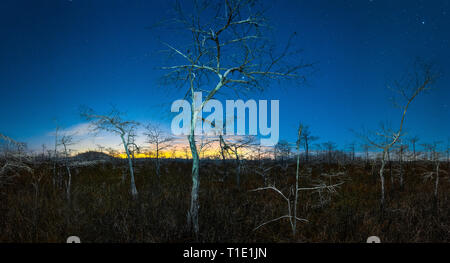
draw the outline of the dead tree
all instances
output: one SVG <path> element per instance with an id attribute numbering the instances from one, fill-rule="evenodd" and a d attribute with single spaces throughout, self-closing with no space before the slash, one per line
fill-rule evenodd
<path id="1" fill-rule="evenodd" d="M 103 152 L 105 149 L 105 147 L 99 144 L 96 144 L 97 147 L 100 153 L 104 153 Z"/>
<path id="2" fill-rule="evenodd" d="M 305 151 L 305 162 L 308 163 L 309 163 L 309 153 L 310 143 L 319 139 L 320 138 L 316 136 L 312 136 L 308 126 L 305 126 L 303 127 L 302 138 Z"/>
<path id="3" fill-rule="evenodd" d="M 126 135 L 127 139 L 126 142 L 128 149 L 128 151 L 131 156 L 132 164 L 134 168 L 135 165 L 135 155 L 140 153 L 141 149 L 136 143 L 136 136 L 137 138 L 136 130 L 137 126 L 130 126 L 126 132 L 127 136 Z M 123 182 L 125 182 L 126 173 L 124 173 Z"/>
<path id="4" fill-rule="evenodd" d="M 296 175 L 295 189 L 294 208 L 294 216 L 296 219 L 297 213 L 298 192 L 299 185 L 299 181 L 300 161 L 300 149 L 301 139 L 309 139 L 309 134 L 306 136 L 301 133 L 305 132 L 309 132 L 306 125 L 306 129 L 302 124 L 300 124 L 298 130 L 298 135 L 296 145 L 297 154 Z M 293 220 L 292 233 L 293 231 L 293 237 L 295 237 L 296 231 L 296 226 L 297 220 Z M 305 146 L 307 149 L 307 144 L 305 141 Z"/>
<path id="5" fill-rule="evenodd" d="M 67 171 L 67 175 L 68 177 L 66 183 L 66 197 L 69 202 L 70 202 L 71 198 L 71 188 L 72 176 L 69 163 L 69 151 L 68 146 L 72 145 L 74 144 L 73 139 L 73 135 L 65 134 L 64 133 L 59 141 L 59 145 L 63 145 L 64 155 L 64 163 Z"/>
<path id="6" fill-rule="evenodd" d="M 127 156 L 129 166 L 131 186 L 131 193 L 134 199 L 138 196 L 138 192 L 136 188 L 133 166 L 132 159 L 129 149 L 130 143 L 129 139 L 130 137 L 130 133 L 134 131 L 135 127 L 137 127 L 138 123 L 133 121 L 127 121 L 123 120 L 122 116 L 123 114 L 115 109 L 112 109 L 107 115 L 102 115 L 96 114 L 93 110 L 88 108 L 88 109 L 82 109 L 81 116 L 88 121 L 90 121 L 94 131 L 97 132 L 101 131 L 101 130 L 119 135 L 121 139 L 123 145 Z"/>
<path id="7" fill-rule="evenodd" d="M 303 125 L 300 124 L 298 130 L 296 145 L 297 156 L 295 185 L 291 187 L 288 195 L 285 194 L 279 189 L 273 185 L 263 187 L 251 190 L 251 192 L 266 190 L 271 190 L 275 192 L 281 196 L 286 202 L 287 206 L 287 214 L 263 223 L 253 229 L 256 230 L 265 225 L 285 218 L 289 219 L 291 227 L 292 233 L 293 238 L 295 238 L 297 226 L 297 221 L 308 222 L 308 220 L 297 216 L 298 196 L 300 191 L 319 191 L 319 195 L 324 190 L 335 193 L 338 187 L 344 183 L 340 182 L 335 184 L 327 184 L 321 181 L 317 184 L 310 187 L 299 187 L 300 167 L 300 147 L 302 138 Z"/>
<path id="8" fill-rule="evenodd" d="M 228 167 L 226 163 L 226 160 L 229 155 L 230 148 L 226 142 L 225 141 L 222 134 L 220 134 L 219 137 L 220 156 L 222 161 L 222 169 L 224 174 L 223 177 L 224 179 L 228 177 Z"/>
<path id="9" fill-rule="evenodd" d="M 300 157 L 300 146 L 302 137 L 303 125 L 300 124 L 298 131 L 298 136 L 296 144 L 297 156 L 296 179 L 294 191 L 294 195 L 293 206 L 289 197 L 287 197 L 279 190 L 276 187 L 272 186 L 260 188 L 251 191 L 269 190 L 273 190 L 279 194 L 287 203 L 288 210 L 288 214 L 275 219 L 269 221 L 260 225 L 253 230 L 255 230 L 268 223 L 277 221 L 284 218 L 288 218 L 290 222 L 293 238 L 296 234 L 296 227 L 297 221 L 308 222 L 308 220 L 301 218 L 297 218 L 297 208 L 299 185 L 298 186 L 299 179 Z"/>
<path id="10" fill-rule="evenodd" d="M 275 160 L 278 160 L 279 157 L 281 161 L 282 166 L 285 162 L 287 162 L 290 157 L 291 151 L 291 147 L 287 141 L 286 140 L 282 140 L 276 144 L 274 149 L 275 155 Z"/>
<path id="11" fill-rule="evenodd" d="M 245 154 L 243 151 L 247 148 L 251 146 L 255 143 L 256 139 L 254 136 L 246 136 L 238 138 L 237 139 L 233 141 L 228 143 L 227 146 L 234 155 L 235 156 L 236 166 L 236 183 L 239 188 L 240 186 L 240 178 L 242 163 L 240 156 Z"/>
<path id="12" fill-rule="evenodd" d="M 336 149 L 336 143 L 329 141 L 328 142 L 322 143 L 323 147 L 326 149 L 328 164 L 331 164 L 332 158 Z"/>
<path id="13" fill-rule="evenodd" d="M 445 170 L 441 172 L 440 169 L 441 158 L 441 154 L 439 151 L 439 147 L 438 147 L 441 142 L 435 142 L 433 143 L 428 143 L 422 144 L 422 145 L 427 152 L 428 152 L 434 167 L 434 171 L 427 173 L 425 173 L 425 179 L 431 179 L 435 177 L 434 197 L 437 203 L 438 200 L 438 191 L 440 176 L 440 172 L 443 173 L 447 173 Z"/>
<path id="14" fill-rule="evenodd" d="M 198 136 L 200 137 L 197 141 L 199 156 L 202 160 L 203 159 L 205 158 L 205 154 L 211 147 L 215 140 L 214 139 L 210 139 L 208 136 L 204 135 L 202 136 Z"/>
<path id="15" fill-rule="evenodd" d="M 192 7 L 184 8 L 179 1 L 176 8 L 177 16 L 173 22 L 185 29 L 178 33 L 182 36 L 186 36 L 181 43 L 165 44 L 173 60 L 173 64 L 163 67 L 168 72 L 165 76 L 166 80 L 178 87 L 187 89 L 186 97 L 190 102 L 191 114 L 190 129 L 188 137 L 192 158 L 192 184 L 190 208 L 188 214 L 188 224 L 197 238 L 199 233 L 198 213 L 199 209 L 199 192 L 200 180 L 199 176 L 200 160 L 195 138 L 195 131 L 203 108 L 208 101 L 214 98 L 223 88 L 242 93 L 250 89 L 263 90 L 265 85 L 274 80 L 291 79 L 305 79 L 300 73 L 304 68 L 310 66 L 296 58 L 301 53 L 297 51 L 291 52 L 292 37 L 287 41 L 284 49 L 277 50 L 270 40 L 267 30 L 270 23 L 263 17 L 258 5 L 252 0 L 229 0 L 225 1 L 203 1 L 199 3 L 195 1 Z M 197 91 L 206 92 L 206 97 L 202 103 L 196 102 L 195 95 Z M 192 14 L 186 15 L 184 10 L 190 10 Z"/>
<path id="16" fill-rule="evenodd" d="M 398 129 L 394 130 L 389 128 L 382 124 L 379 130 L 361 137 L 372 146 L 378 149 L 382 150 L 381 167 L 379 171 L 381 188 L 381 196 L 380 200 L 381 204 L 381 211 L 384 211 L 385 195 L 385 182 L 384 171 L 388 152 L 399 140 L 403 134 L 403 128 L 407 112 L 411 104 L 416 97 L 430 89 L 436 80 L 437 76 L 430 64 L 427 64 L 417 60 L 414 65 L 414 70 L 412 73 L 407 75 L 407 79 L 404 81 L 400 81 L 394 82 L 394 90 L 399 94 L 401 99 L 404 101 L 402 107 L 394 101 L 394 105 L 400 107 L 402 113 Z"/>
<path id="17" fill-rule="evenodd" d="M 350 148 L 351 154 L 351 161 L 354 162 L 355 160 L 356 145 L 354 142 L 352 144 L 351 142 L 348 146 L 349 150 Z"/>
<path id="18" fill-rule="evenodd" d="M 418 136 L 413 136 L 415 137 L 411 137 L 409 140 L 412 146 L 413 152 L 413 161 L 415 164 L 416 160 L 416 145 L 419 140 L 420 140 Z"/>
<path id="19" fill-rule="evenodd" d="M 144 134 L 147 138 L 147 143 L 148 143 L 153 146 L 155 152 L 156 164 L 156 173 L 157 177 L 160 177 L 160 152 L 166 149 L 170 146 L 170 141 L 171 143 L 174 139 L 173 137 L 163 132 L 163 130 L 158 126 L 149 124 L 145 127 L 146 131 Z"/>
<path id="20" fill-rule="evenodd" d="M 34 174 L 34 171 L 28 163 L 30 162 L 27 157 L 17 153 L 20 151 L 9 149 L 4 149 L 4 160 L 0 160 L 0 187 L 5 185 L 10 184 L 13 178 L 19 175 L 17 171 L 25 171 L 31 174 Z M 17 141 L 7 136 L 0 133 L 0 142 L 4 142 L 7 146 L 13 146 L 13 148 L 23 150 L 26 146 L 25 144 Z"/>
<path id="21" fill-rule="evenodd" d="M 369 152 L 370 148 L 371 148 L 369 144 L 365 143 L 362 143 L 364 144 L 361 144 L 361 148 L 362 148 L 365 154 L 365 160 L 366 166 L 369 162 Z"/>

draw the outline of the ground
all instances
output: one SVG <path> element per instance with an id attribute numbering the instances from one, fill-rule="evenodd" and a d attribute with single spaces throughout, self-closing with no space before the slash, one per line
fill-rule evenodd
<path id="1" fill-rule="evenodd" d="M 293 237 L 288 218 L 273 222 L 254 230 L 260 224 L 288 213 L 286 201 L 272 191 L 249 191 L 264 186 L 264 180 L 258 172 L 263 167 L 275 167 L 267 174 L 266 185 L 276 185 L 287 197 L 295 182 L 295 161 L 275 162 L 271 160 L 257 161 L 244 161 L 239 187 L 236 183 L 235 164 L 231 159 L 226 165 L 226 174 L 221 161 L 202 161 L 200 173 L 200 208 L 199 221 L 201 242 L 365 242 L 368 236 L 379 236 L 382 242 L 450 242 L 449 181 L 443 172 L 440 182 L 438 200 L 434 198 L 434 179 L 425 180 L 423 174 L 434 169 L 431 162 L 403 163 L 404 185 L 400 187 L 397 170 L 393 169 L 393 185 L 388 168 L 386 174 L 386 204 L 382 210 L 380 206 L 380 181 L 377 172 L 378 164 L 372 170 L 372 162 L 367 163 L 362 160 L 344 163 L 333 163 L 314 161 L 309 164 L 301 163 L 300 187 L 309 187 L 320 182 L 328 184 L 343 182 L 334 192 L 301 191 L 298 201 L 298 217 L 308 219 L 308 223 L 298 222 L 296 236 Z M 99 162 L 92 162 L 85 166 L 72 167 L 73 178 L 70 202 L 65 195 L 66 170 L 61 163 L 56 175 L 63 180 L 54 180 L 53 165 L 50 159 L 32 164 L 34 173 L 23 172 L 0 190 L 0 242 L 64 242 L 68 236 L 75 235 L 80 237 L 83 242 L 191 242 L 195 241 L 186 224 L 190 198 L 191 179 L 190 175 L 191 163 L 187 160 L 163 160 L 161 177 L 156 178 L 154 161 L 150 159 L 136 160 L 136 183 L 140 195 L 134 200 L 129 193 L 129 177 L 125 160 L 112 159 Z M 441 171 L 449 171 L 448 163 L 442 163 Z M 339 174 L 330 178 L 323 174 Z M 123 183 L 122 178 L 123 173 L 128 174 Z"/>

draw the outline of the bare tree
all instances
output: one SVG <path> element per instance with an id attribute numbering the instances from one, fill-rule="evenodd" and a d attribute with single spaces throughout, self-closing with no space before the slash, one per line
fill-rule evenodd
<path id="1" fill-rule="evenodd" d="M 8 149 L 4 149 L 5 155 L 4 162 L 0 162 L 0 186 L 2 186 L 10 183 L 11 180 L 18 175 L 17 171 L 26 171 L 32 174 L 34 173 L 34 170 L 25 162 L 26 158 L 25 159 L 21 156 L 13 151 Z M 3 141 L 8 145 L 12 145 L 17 149 L 22 149 L 26 147 L 26 145 L 0 133 L 0 142 Z"/>
<path id="2" fill-rule="evenodd" d="M 99 152 L 103 153 L 103 152 L 105 149 L 105 147 L 99 144 L 96 145 L 99 151 Z"/>
<path id="3" fill-rule="evenodd" d="M 327 155 L 327 159 L 329 164 L 330 164 L 333 158 L 333 154 L 336 149 L 336 143 L 329 141 L 328 142 L 322 143 L 323 147 L 326 149 Z"/>
<path id="4" fill-rule="evenodd" d="M 416 159 L 416 146 L 417 142 L 421 139 L 417 136 L 413 136 L 415 137 L 411 137 L 409 140 L 412 145 L 413 153 L 413 160 L 415 163 Z"/>
<path id="5" fill-rule="evenodd" d="M 302 134 L 303 144 L 304 142 L 305 153 L 306 163 L 310 162 L 309 161 L 309 151 L 310 143 L 319 139 L 319 137 L 313 136 L 312 136 L 308 126 L 304 126 Z"/>
<path id="6" fill-rule="evenodd" d="M 299 180 L 300 160 L 300 150 L 301 138 L 305 139 L 303 140 L 310 139 L 312 138 L 308 138 L 309 134 L 306 136 L 301 132 L 309 132 L 306 125 L 306 129 L 302 124 L 300 124 L 298 130 L 298 135 L 296 145 L 297 154 L 296 175 L 295 191 L 294 204 L 294 216 L 296 219 L 297 215 L 297 208 L 298 196 Z M 294 220 L 292 228 L 293 233 L 293 237 L 295 237 L 296 231 L 296 226 L 297 220 Z M 305 148 L 309 148 L 306 145 L 309 143 L 305 142 Z"/>
<path id="7" fill-rule="evenodd" d="M 72 145 L 74 144 L 73 139 L 73 135 L 65 134 L 64 133 L 59 141 L 59 145 L 63 145 L 64 155 L 64 161 L 68 176 L 68 178 L 66 182 L 66 196 L 68 201 L 70 202 L 71 198 L 71 188 L 72 176 L 69 163 L 69 151 L 68 146 Z"/>
<path id="8" fill-rule="evenodd" d="M 249 191 L 253 192 L 267 190 L 271 190 L 278 194 L 286 201 L 287 207 L 287 214 L 263 223 L 253 229 L 256 230 L 263 226 L 268 224 L 274 222 L 287 218 L 290 222 L 292 233 L 293 238 L 295 238 L 297 225 L 297 221 L 305 222 L 309 222 L 308 220 L 303 218 L 299 218 L 297 215 L 298 199 L 298 195 L 300 191 L 316 191 L 320 193 L 325 190 L 331 193 L 335 193 L 337 188 L 345 182 L 340 182 L 333 184 L 327 184 L 321 181 L 311 187 L 299 187 L 300 167 L 300 146 L 302 143 L 301 141 L 303 137 L 302 132 L 304 128 L 302 124 L 300 124 L 298 130 L 296 145 L 297 159 L 295 181 L 294 187 L 291 186 L 289 190 L 290 190 L 288 195 L 284 194 L 281 190 L 273 185 L 271 185 L 251 190 Z M 331 183 L 331 177 L 336 175 L 327 175 L 330 176 L 330 181 Z M 340 176 L 344 173 L 339 173 Z M 272 168 L 268 168 L 267 171 L 270 169 Z"/>
<path id="9" fill-rule="evenodd" d="M 160 174 L 160 152 L 166 149 L 171 145 L 169 143 L 173 141 L 174 139 L 173 137 L 163 131 L 159 126 L 149 124 L 145 127 L 146 131 L 144 134 L 147 138 L 147 143 L 148 143 L 153 146 L 155 152 L 156 162 L 156 174 L 159 178 Z"/>
<path id="10" fill-rule="evenodd" d="M 199 114 L 207 102 L 216 96 L 221 89 L 225 87 L 237 92 L 244 92 L 251 89 L 263 90 L 265 82 L 289 78 L 303 79 L 303 76 L 298 73 L 307 66 L 299 59 L 295 59 L 299 52 L 289 52 L 292 38 L 287 41 L 286 47 L 277 54 L 277 49 L 267 41 L 269 36 L 265 33 L 269 24 L 263 17 L 254 1 L 246 0 L 228 0 L 226 1 L 211 1 L 195 2 L 192 8 L 184 8 L 179 1 L 176 9 L 178 16 L 175 21 L 185 29 L 187 34 L 191 39 L 183 39 L 183 45 L 176 47 L 165 43 L 175 60 L 176 65 L 170 65 L 162 68 L 168 71 L 165 79 L 177 83 L 179 88 L 187 85 L 188 92 L 186 97 L 190 99 L 191 109 L 191 115 L 190 130 L 188 138 L 192 155 L 192 187 L 190 208 L 188 214 L 188 224 L 197 238 L 199 233 L 198 215 L 199 207 L 199 157 L 195 139 L 195 128 L 198 122 Z M 196 91 L 202 91 L 207 93 L 205 100 L 197 104 L 195 97 Z M 190 15 L 183 14 L 186 9 L 193 10 Z M 295 64 L 290 63 L 295 60 Z"/>
<path id="11" fill-rule="evenodd" d="M 369 161 L 369 151 L 371 148 L 369 144 L 365 143 L 363 143 L 362 145 L 361 143 L 361 148 L 362 148 L 365 154 L 365 161 L 367 165 Z"/>
<path id="12" fill-rule="evenodd" d="M 243 136 L 233 141 L 228 143 L 227 146 L 230 150 L 235 156 L 236 166 L 236 183 L 239 188 L 240 186 L 240 178 L 242 163 L 240 156 L 245 154 L 243 150 L 251 146 L 255 143 L 256 139 L 254 136 Z"/>
<path id="13" fill-rule="evenodd" d="M 109 147 L 107 148 L 105 148 L 105 150 L 108 154 L 109 156 L 113 157 L 117 157 L 118 155 L 118 151 L 116 149 Z"/>
<path id="14" fill-rule="evenodd" d="M 199 136 L 199 138 L 197 140 L 197 144 L 199 155 L 202 158 L 200 159 L 204 159 L 207 152 L 212 146 L 212 145 L 216 140 L 213 139 L 208 136 L 202 135 L 204 136 Z"/>
<path id="15" fill-rule="evenodd" d="M 356 144 L 356 143 L 353 142 L 349 144 L 348 147 L 350 149 L 351 153 L 351 161 L 355 161 Z"/>
<path id="16" fill-rule="evenodd" d="M 132 159 L 129 149 L 131 143 L 130 139 L 138 123 L 133 121 L 125 121 L 122 117 L 123 113 L 120 112 L 113 108 L 109 113 L 105 115 L 101 115 L 97 114 L 91 109 L 87 108 L 82 110 L 81 115 L 82 117 L 91 122 L 91 124 L 95 131 L 99 131 L 101 130 L 114 133 L 120 136 L 123 145 L 127 156 L 129 166 L 131 185 L 131 193 L 134 198 L 138 197 L 138 192 L 136 188 L 133 166 Z"/>
<path id="17" fill-rule="evenodd" d="M 441 155 L 440 151 L 439 150 L 439 144 L 441 144 L 441 142 L 435 142 L 433 143 L 428 143 L 422 144 L 426 151 L 428 151 L 431 157 L 431 161 L 433 162 L 434 167 L 434 171 L 425 174 L 425 179 L 431 179 L 435 176 L 434 195 L 436 208 L 437 210 L 438 198 L 438 192 L 440 176 L 440 172 L 445 174 L 448 173 L 444 170 L 445 171 L 440 171 Z"/>
<path id="18" fill-rule="evenodd" d="M 415 98 L 422 93 L 430 89 L 430 87 L 436 80 L 437 76 L 430 64 L 427 64 L 417 60 L 414 66 L 414 71 L 412 74 L 408 74 L 407 79 L 403 82 L 398 81 L 394 83 L 394 89 L 400 96 L 403 101 L 404 99 L 404 105 L 400 106 L 395 102 L 393 104 L 401 108 L 402 113 L 398 129 L 394 130 L 389 128 L 384 125 L 381 125 L 380 130 L 366 136 L 362 136 L 369 144 L 381 150 L 382 150 L 381 167 L 379 171 L 381 187 L 381 199 L 380 197 L 382 211 L 384 211 L 385 195 L 384 171 L 388 152 L 399 140 L 403 134 L 403 128 L 407 111 Z"/>
<path id="19" fill-rule="evenodd" d="M 286 197 L 280 190 L 273 186 L 264 187 L 262 188 L 258 188 L 252 191 L 268 190 L 272 190 L 279 194 L 287 203 L 288 210 L 288 214 L 275 219 L 271 220 L 260 225 L 253 230 L 255 230 L 266 224 L 277 221 L 284 218 L 288 218 L 290 223 L 293 237 L 296 235 L 296 231 L 297 221 L 308 222 L 308 220 L 301 218 L 297 218 L 297 207 L 299 187 L 298 183 L 299 181 L 300 150 L 300 146 L 302 137 L 303 125 L 300 124 L 298 130 L 298 136 L 296 144 L 297 156 L 296 179 L 295 185 L 293 205 L 291 203 L 290 196 Z"/>
<path id="20" fill-rule="evenodd" d="M 281 162 L 282 164 L 289 159 L 291 153 L 291 149 L 289 144 L 286 140 L 282 140 L 276 144 L 274 149 L 275 155 L 276 153 L 275 157 L 276 161 L 279 157 L 281 160 Z"/>
<path id="21" fill-rule="evenodd" d="M 45 144 L 43 144 L 41 145 L 42 149 L 42 160 L 44 160 L 47 158 L 45 157 L 47 149 Z"/>
<path id="22" fill-rule="evenodd" d="M 224 139 L 223 135 L 221 134 L 219 134 L 219 147 L 220 155 L 222 162 L 223 179 L 228 177 L 228 167 L 226 164 L 227 155 L 228 157 L 230 148 Z"/>

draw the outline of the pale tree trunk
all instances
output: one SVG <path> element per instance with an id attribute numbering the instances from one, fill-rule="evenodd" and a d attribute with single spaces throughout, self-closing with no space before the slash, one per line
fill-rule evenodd
<path id="1" fill-rule="evenodd" d="M 191 197 L 190 210 L 188 216 L 188 224 L 191 228 L 197 239 L 198 239 L 199 233 L 198 213 L 199 211 L 199 183 L 200 185 L 199 178 L 199 158 L 195 141 L 195 136 L 192 132 L 189 137 L 189 141 L 193 160 L 192 165 L 192 184 Z"/>
<path id="2" fill-rule="evenodd" d="M 190 134 L 188 138 L 190 146 L 193 161 L 192 162 L 192 183 L 191 196 L 190 209 L 188 215 L 188 225 L 193 232 L 198 241 L 199 235 L 199 224 L 198 220 L 199 208 L 199 183 L 200 185 L 199 176 L 199 170 L 200 162 L 195 140 L 195 128 L 196 124 L 197 114 L 195 107 L 195 103 L 193 99 L 192 107 L 191 120 Z"/>
<path id="3" fill-rule="evenodd" d="M 293 222 L 293 226 L 292 231 L 294 239 L 296 234 L 297 211 L 298 193 L 299 173 L 300 153 L 299 151 L 300 147 L 300 143 L 301 135 L 303 127 L 301 126 L 300 125 L 298 133 L 297 150 L 297 157 L 296 174 L 295 193 L 294 201 L 293 214 L 294 218 Z"/>
<path id="4" fill-rule="evenodd" d="M 440 164 L 439 159 L 436 164 L 436 175 L 435 186 L 434 195 L 437 202 L 438 195 L 438 191 L 439 179 L 439 168 Z"/>
<path id="5" fill-rule="evenodd" d="M 130 174 L 131 182 L 131 193 L 134 199 L 135 198 L 136 198 L 138 194 L 136 187 L 134 173 L 132 161 L 129 151 L 128 146 L 124 138 L 124 135 L 121 135 L 122 143 L 123 141 L 124 147 L 126 152 L 129 165 Z"/>
<path id="6" fill-rule="evenodd" d="M 71 197 L 71 173 L 70 168 L 68 164 L 68 156 L 66 147 L 64 144 L 65 158 L 65 162 L 68 175 L 68 180 L 66 188 L 66 193 L 67 199 L 70 203 Z"/>

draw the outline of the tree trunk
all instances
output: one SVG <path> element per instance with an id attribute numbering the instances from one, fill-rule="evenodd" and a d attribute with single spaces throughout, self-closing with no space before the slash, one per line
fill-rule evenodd
<path id="1" fill-rule="evenodd" d="M 238 187 L 240 187 L 240 178 L 241 166 L 241 162 L 237 153 L 235 154 L 236 156 L 236 166 L 237 164 L 236 171 L 236 182 Z"/>
<path id="2" fill-rule="evenodd" d="M 131 193 L 134 199 L 135 198 L 136 198 L 138 194 L 136 187 L 134 173 L 132 161 L 131 157 L 129 152 L 128 145 L 125 140 L 122 134 L 121 137 L 122 141 L 124 145 L 124 147 L 126 152 L 129 165 L 131 183 Z"/>
<path id="3" fill-rule="evenodd" d="M 440 163 L 441 162 L 437 161 L 436 168 L 436 175 L 435 186 L 434 195 L 437 201 L 438 196 L 438 192 L 439 178 L 439 169 Z"/>
<path id="4" fill-rule="evenodd" d="M 69 202 L 70 202 L 71 198 L 71 172 L 69 167 L 67 163 L 66 165 L 66 167 L 68 174 L 68 179 L 66 191 L 66 195 Z"/>
<path id="5" fill-rule="evenodd" d="M 224 177 L 225 178 L 229 177 L 228 176 L 228 171 L 226 163 L 225 148 L 225 142 L 224 142 L 222 134 L 219 135 L 220 143 L 222 162 L 223 169 Z"/>
<path id="6" fill-rule="evenodd" d="M 191 129 L 191 133 L 189 137 L 189 142 L 193 160 L 192 167 L 192 185 L 191 198 L 190 209 L 188 215 L 188 224 L 195 235 L 195 236 L 198 241 L 199 233 L 199 225 L 198 221 L 199 205 L 199 183 L 200 185 L 199 178 L 199 162 L 200 162 L 198 153 L 197 148 L 195 142 L 195 137 L 194 133 L 195 125 Z"/>
<path id="7" fill-rule="evenodd" d="M 293 236 L 295 239 L 296 231 L 296 225 L 297 219 L 296 221 L 297 214 L 297 210 L 298 194 L 298 190 L 299 172 L 300 154 L 298 151 L 297 158 L 296 175 L 295 192 L 294 203 L 293 214 L 294 218 L 293 225 L 292 234 L 293 232 Z M 299 147 L 297 147 L 297 150 L 299 150 Z"/>

